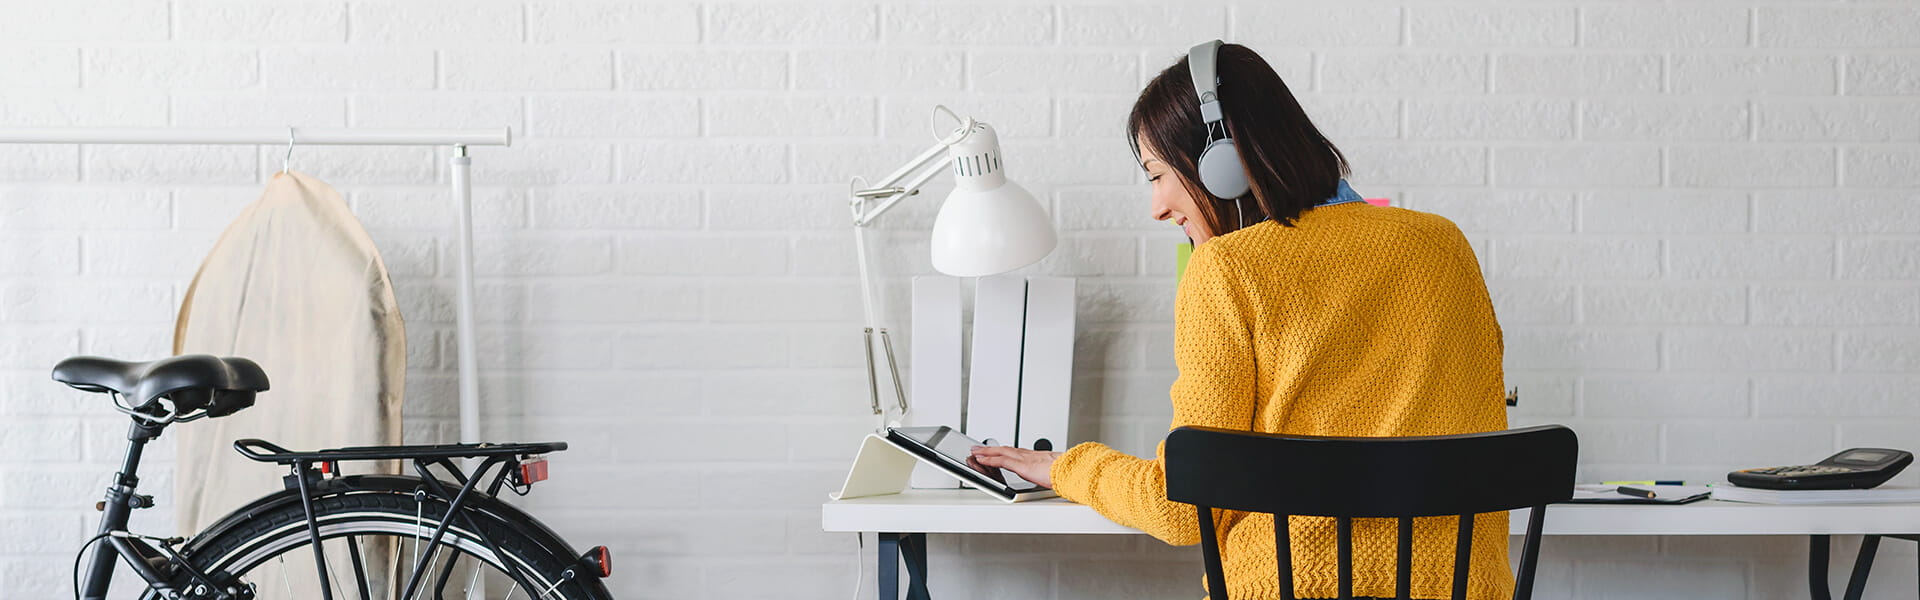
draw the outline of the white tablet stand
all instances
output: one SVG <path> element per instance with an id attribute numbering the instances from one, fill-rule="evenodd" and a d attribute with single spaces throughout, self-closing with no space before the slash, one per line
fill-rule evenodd
<path id="1" fill-rule="evenodd" d="M 900 493 L 908 487 L 915 464 L 926 460 L 878 434 L 870 434 L 865 437 L 841 491 L 830 495 L 835 501 Z M 949 471 L 950 467 L 929 461 L 924 461 L 938 467 L 941 472 L 953 477 L 967 487 L 975 489 L 1008 503 L 1056 496 L 1051 490 L 1027 492 L 1011 496 L 1003 495 L 998 491 L 977 487 Z"/>

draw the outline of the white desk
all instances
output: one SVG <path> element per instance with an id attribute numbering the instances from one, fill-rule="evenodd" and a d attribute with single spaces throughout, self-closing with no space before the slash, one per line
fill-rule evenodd
<path id="1" fill-rule="evenodd" d="M 1920 533 L 1920 504 L 1880 505 L 1796 506 L 1748 504 L 1708 500 L 1678 506 L 1642 505 L 1559 504 L 1548 509 L 1544 535 L 1811 535 L 1810 585 L 1817 600 L 1827 600 L 1827 536 L 1849 534 L 1900 536 L 1908 540 Z M 893 598 L 886 591 L 896 589 L 900 537 L 937 533 L 1070 534 L 1143 534 L 1137 530 L 1115 524 L 1086 506 L 1059 499 L 1007 504 L 974 490 L 950 490 L 910 490 L 902 494 L 826 502 L 822 508 L 822 529 L 831 532 L 874 532 L 882 534 L 880 563 L 882 598 Z M 1862 546 L 1846 596 L 1858 598 L 1879 539 L 1871 536 Z M 924 543 L 908 537 L 909 570 L 924 569 Z M 1510 516 L 1510 534 L 1523 535 L 1529 511 L 1520 509 Z M 920 565 L 911 564 L 917 552 Z"/>

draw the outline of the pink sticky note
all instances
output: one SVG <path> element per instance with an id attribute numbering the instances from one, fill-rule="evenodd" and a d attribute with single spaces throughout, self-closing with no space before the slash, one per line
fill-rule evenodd
<path id="1" fill-rule="evenodd" d="M 1372 205 L 1383 207 L 1389 206 L 1390 200 L 1386 198 L 1369 198 L 1364 201 Z"/>

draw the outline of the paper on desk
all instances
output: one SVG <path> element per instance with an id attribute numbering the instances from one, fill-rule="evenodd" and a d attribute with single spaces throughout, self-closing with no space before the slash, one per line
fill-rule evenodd
<path id="1" fill-rule="evenodd" d="M 1591 484 L 1576 484 L 1573 499 L 1577 501 L 1644 501 L 1649 499 L 1618 493 L 1619 485 Z M 1676 500 L 1707 493 L 1713 489 L 1709 486 L 1673 485 L 1635 485 L 1630 487 L 1655 491 L 1655 497 L 1650 500 Z"/>

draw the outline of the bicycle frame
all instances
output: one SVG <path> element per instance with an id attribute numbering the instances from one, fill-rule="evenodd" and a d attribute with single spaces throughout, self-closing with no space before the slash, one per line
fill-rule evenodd
<path id="1" fill-rule="evenodd" d="M 83 600 L 104 600 L 114 571 L 114 559 L 122 557 L 155 590 L 164 596 L 178 590 L 173 581 L 161 574 L 151 561 L 156 558 L 172 558 L 172 553 L 161 551 L 177 541 L 167 540 L 163 547 L 156 548 L 142 538 L 127 534 L 126 527 L 133 509 L 151 507 L 151 498 L 137 494 L 139 468 L 145 445 L 158 436 L 166 423 L 146 421 L 136 418 L 128 434 L 129 444 L 124 454 L 122 465 L 107 493 L 102 508 L 103 513 L 98 533 L 105 541 L 95 552 L 90 563 L 82 594 Z M 203 575 L 195 574 L 195 578 L 210 584 Z"/>
<path id="2" fill-rule="evenodd" d="M 338 462 L 409 459 L 422 481 L 415 498 L 439 497 L 448 501 L 448 512 L 440 518 L 426 547 L 438 545 L 456 521 L 492 551 L 509 577 L 529 591 L 542 589 L 531 584 L 534 579 L 511 560 L 467 511 L 469 499 L 482 481 L 490 482 L 484 493 L 493 497 L 506 485 L 529 485 L 519 467 L 528 457 L 566 449 L 565 442 L 534 444 L 467 444 L 346 448 L 311 452 L 292 452 L 262 440 L 236 440 L 235 449 L 252 460 L 289 466 L 292 472 L 286 479 L 287 490 L 299 495 L 320 576 L 323 598 L 331 600 L 333 596 L 313 502 L 334 492 L 321 471 L 322 464 L 338 479 Z M 157 437 L 168 422 L 135 418 L 128 435 L 129 442 L 120 469 L 106 493 L 98 537 L 105 540 L 91 558 L 81 596 L 85 600 L 105 600 L 114 572 L 115 558 L 123 558 L 159 597 L 219 600 L 249 600 L 253 590 L 219 585 L 173 548 L 185 539 L 133 535 L 126 530 L 133 509 L 154 506 L 150 497 L 137 494 L 139 467 L 145 445 Z M 415 563 L 402 598 L 411 598 L 423 581 L 427 564 Z M 587 571 L 572 566 L 553 576 L 555 587 Z M 453 463 L 456 458 L 484 459 L 470 476 Z M 439 464 L 460 488 L 454 492 L 428 469 Z"/>

